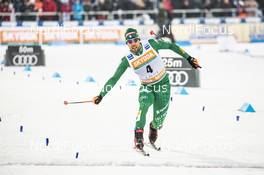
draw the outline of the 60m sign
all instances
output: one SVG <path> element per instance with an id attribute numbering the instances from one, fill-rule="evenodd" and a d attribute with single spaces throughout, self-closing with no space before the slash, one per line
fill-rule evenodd
<path id="1" fill-rule="evenodd" d="M 5 66 L 45 66 L 45 59 L 44 50 L 38 45 L 9 45 L 6 51 L 5 58 Z"/>

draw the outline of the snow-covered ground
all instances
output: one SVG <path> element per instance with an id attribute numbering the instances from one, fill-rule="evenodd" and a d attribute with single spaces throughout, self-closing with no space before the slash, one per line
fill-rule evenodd
<path id="1" fill-rule="evenodd" d="M 189 95 L 179 95 L 174 93 L 177 89 L 172 89 L 173 98 L 166 121 L 157 142 L 162 148 L 162 152 L 157 152 L 146 146 L 146 150 L 151 153 L 151 157 L 144 157 L 133 150 L 133 133 L 138 107 L 137 101 L 138 93 L 138 87 L 130 87 L 125 85 L 130 78 L 139 82 L 132 71 L 128 70 L 109 94 L 105 97 L 100 105 L 96 106 L 92 104 L 64 105 L 63 100 L 88 100 L 98 94 L 106 80 L 113 74 L 122 57 L 127 51 L 126 46 L 93 44 L 95 45 L 43 46 L 46 56 L 46 67 L 33 67 L 31 72 L 25 72 L 23 67 L 6 67 L 0 65 L 0 169 L 0 175 L 17 174 L 54 174 L 60 172 L 64 174 L 110 173 L 127 174 L 144 172 L 158 174 L 162 173 L 181 174 L 240 174 L 264 174 L 264 83 L 263 79 L 264 69 L 263 44 L 243 44 L 237 45 L 234 52 L 224 53 L 218 52 L 218 45 L 207 45 L 186 47 L 185 50 L 193 56 L 199 58 L 202 67 L 200 71 L 201 81 L 201 88 L 187 88 Z M 237 110 L 246 102 L 251 103 L 257 113 L 244 113 Z M 152 109 L 149 109 L 145 131 L 145 137 L 147 142 L 148 126 L 152 116 Z M 3 60 L 6 46 L 0 46 L 0 62 Z M 94 77 L 97 83 L 88 83 L 84 80 L 89 76 Z M 59 79 L 51 77 L 56 71 L 63 77 Z M 165 56 L 173 54 L 165 51 L 160 53 Z M 240 116 L 240 121 L 236 120 L 236 116 Z M 22 125 L 24 132 L 19 132 Z M 47 137 L 50 143 L 46 146 Z"/>

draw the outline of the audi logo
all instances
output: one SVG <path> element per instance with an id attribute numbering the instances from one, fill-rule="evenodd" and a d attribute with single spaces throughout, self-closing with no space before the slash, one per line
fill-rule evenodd
<path id="1" fill-rule="evenodd" d="M 188 76 L 187 72 L 183 71 L 168 71 L 169 77 L 171 81 L 171 84 L 175 86 L 182 86 L 187 84 L 189 80 L 189 76 Z"/>
<path id="2" fill-rule="evenodd" d="M 37 64 L 38 60 L 37 56 L 35 55 L 25 55 L 21 54 L 23 55 L 15 55 L 13 58 L 13 64 L 16 66 L 23 66 L 28 65 L 33 66 Z"/>

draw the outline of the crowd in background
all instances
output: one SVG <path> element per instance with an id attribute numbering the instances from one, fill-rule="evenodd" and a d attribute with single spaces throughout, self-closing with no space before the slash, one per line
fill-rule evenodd
<path id="1" fill-rule="evenodd" d="M 219 8 L 223 9 L 230 8 L 236 8 L 237 6 L 250 7 L 258 8 L 258 2 L 262 2 L 264 0 L 163 0 L 172 3 L 172 8 L 189 9 L 196 9 L 194 8 L 202 9 L 206 9 Z M 263 6 L 263 3 L 262 4 Z"/>
<path id="2" fill-rule="evenodd" d="M 237 8 L 241 9 L 242 14 L 244 8 L 257 8 L 264 9 L 264 0 L 0 0 L 0 13 L 6 13 L 19 12 L 25 14 L 32 12 L 59 12 L 65 14 L 64 19 L 69 20 L 84 20 L 83 12 L 100 11 L 130 10 L 147 10 L 156 8 L 160 8 L 164 9 L 169 12 L 175 9 L 206 9 L 219 8 L 223 9 L 232 8 Z M 35 16 L 31 16 L 21 16 L 16 18 L 16 20 L 35 20 Z M 58 16 L 43 16 L 42 19 L 45 20 L 58 20 Z M 1 21 L 6 20 L 10 20 L 10 16 L 1 16 L 0 19 Z M 72 11 L 72 15 L 68 15 L 66 14 Z M 98 15 L 97 18 L 100 18 Z M 104 18 L 102 15 L 101 18 Z"/>

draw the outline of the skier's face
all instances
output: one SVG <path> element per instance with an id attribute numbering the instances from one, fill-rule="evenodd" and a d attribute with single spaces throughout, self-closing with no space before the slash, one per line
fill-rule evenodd
<path id="1" fill-rule="evenodd" d="M 126 42 L 129 48 L 132 52 L 137 52 L 140 48 L 141 47 L 140 43 L 140 39 L 139 38 L 136 38 L 132 39 L 127 40 L 127 42 Z"/>

